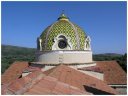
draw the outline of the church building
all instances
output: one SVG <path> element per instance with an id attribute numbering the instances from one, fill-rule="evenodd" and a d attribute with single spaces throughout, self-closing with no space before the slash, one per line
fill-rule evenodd
<path id="1" fill-rule="evenodd" d="M 37 50 L 35 54 L 36 56 L 36 60 L 32 62 L 28 62 L 24 61 L 22 62 L 18 61 L 13 63 L 5 72 L 2 76 L 1 84 L 2 88 L 2 91 L 1 91 L 3 95 L 23 95 L 77 95 L 110 95 L 123 94 L 127 94 L 127 77 L 125 72 L 119 65 L 116 61 L 93 61 L 92 56 L 91 43 L 91 39 L 82 28 L 76 24 L 70 21 L 70 19 L 63 13 L 62 13 L 57 20 L 57 21 L 50 25 L 45 29 L 44 30 L 38 38 L 37 36 Z"/>

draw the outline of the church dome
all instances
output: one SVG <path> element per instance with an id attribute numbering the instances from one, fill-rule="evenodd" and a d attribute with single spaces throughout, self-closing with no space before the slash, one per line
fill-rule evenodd
<path id="1" fill-rule="evenodd" d="M 87 36 L 86 35 L 83 29 L 81 28 L 77 25 L 71 22 L 70 21 L 67 16 L 66 17 L 64 13 L 62 13 L 56 22 L 47 27 L 42 33 L 39 38 L 41 41 L 42 51 L 57 50 L 70 50 L 68 49 L 73 50 L 84 50 L 85 44 L 85 40 Z M 57 46 L 54 43 L 57 42 L 59 43 L 57 45 L 59 49 L 53 47 Z M 61 39 L 56 39 L 59 38 L 63 38 L 63 40 Z M 67 47 L 69 44 L 69 48 Z M 59 41 L 56 41 L 57 40 Z M 38 45 L 39 47 L 39 44 Z"/>

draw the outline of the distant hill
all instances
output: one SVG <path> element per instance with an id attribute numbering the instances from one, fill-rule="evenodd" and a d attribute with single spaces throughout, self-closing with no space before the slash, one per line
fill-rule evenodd
<path id="1" fill-rule="evenodd" d="M 101 54 L 95 54 L 93 55 L 97 55 L 108 56 L 122 56 L 122 54 L 112 53 L 105 53 Z"/>
<path id="2" fill-rule="evenodd" d="M 93 54 L 96 55 L 100 55 L 113 56 L 121 56 L 123 54 L 111 53 L 105 53 L 101 54 Z"/>
<path id="3" fill-rule="evenodd" d="M 15 46 L 9 45 L 2 45 L 1 48 L 2 52 L 1 50 L 2 57 L 1 55 L 2 59 L 1 58 L 2 67 L 2 71 L 1 69 L 2 73 L 11 65 L 9 64 L 11 64 L 15 61 L 30 61 L 30 62 L 35 60 L 35 55 L 36 49 L 34 48 L 28 48 Z"/>
<path id="4" fill-rule="evenodd" d="M 94 54 L 93 56 L 93 60 L 97 61 L 110 60 L 117 60 L 115 59 L 122 57 L 120 56 L 124 56 L 122 54 L 112 53 L 104 53 L 102 54 Z"/>
<path id="5" fill-rule="evenodd" d="M 29 55 L 35 54 L 36 49 L 34 48 L 29 48 L 16 46 L 8 45 L 2 45 L 1 50 L 2 48 L 2 55 L 9 55 L 10 54 L 15 55 L 19 54 L 20 55 L 27 54 L 31 54 Z"/>
<path id="6" fill-rule="evenodd" d="M 35 56 L 36 48 L 28 48 L 16 46 L 8 45 L 2 45 L 1 48 L 2 52 L 0 53 L 2 53 L 2 57 L 1 62 L 2 60 L 1 64 L 2 62 L 2 74 L 10 65 L 11 64 L 15 61 L 28 61 L 30 62 L 35 60 Z M 121 66 L 123 66 L 123 69 L 127 67 L 123 65 L 125 64 L 126 64 L 126 56 L 124 57 L 123 55 L 114 53 L 106 53 L 104 54 L 94 54 L 93 56 L 93 60 L 96 61 L 112 60 L 116 60 Z"/>

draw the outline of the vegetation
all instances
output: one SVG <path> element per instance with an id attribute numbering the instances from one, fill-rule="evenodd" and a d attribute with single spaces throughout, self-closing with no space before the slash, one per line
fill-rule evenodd
<path id="1" fill-rule="evenodd" d="M 1 63 L 2 65 L 1 66 L 2 70 L 1 70 L 3 74 L 4 72 L 10 65 L 11 64 L 15 61 L 28 61 L 30 62 L 35 60 L 35 55 L 36 49 L 34 48 L 27 48 L 14 46 L 6 45 L 2 45 L 2 56 Z M 112 60 L 116 60 L 125 71 L 126 71 L 127 67 L 126 68 L 127 64 L 127 54 L 123 55 L 119 54 L 108 53 L 106 54 L 99 54 L 93 55 L 93 60 L 97 61 Z"/>
<path id="2" fill-rule="evenodd" d="M 2 54 L 1 59 L 1 66 L 2 70 L 1 68 L 2 74 L 10 65 L 11 64 L 15 61 L 29 61 L 30 62 L 35 60 L 35 53 L 36 49 L 32 48 L 27 48 L 14 46 L 6 45 L 2 45 L 1 50 L 2 50 L 1 53 Z"/>

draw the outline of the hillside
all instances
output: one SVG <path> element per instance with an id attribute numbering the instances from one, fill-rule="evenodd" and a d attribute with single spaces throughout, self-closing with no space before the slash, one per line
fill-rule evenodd
<path id="1" fill-rule="evenodd" d="M 6 45 L 2 45 L 1 48 L 2 52 L 1 50 L 2 57 L 1 55 L 2 60 L 1 58 L 1 62 L 2 66 L 1 64 L 2 71 L 1 69 L 2 73 L 11 65 L 9 64 L 11 64 L 15 61 L 31 61 L 29 62 L 34 61 L 35 57 L 35 55 L 36 49 L 32 48 L 19 47 L 15 46 Z"/>
<path id="2" fill-rule="evenodd" d="M 2 66 L 1 64 L 2 71 L 1 69 L 2 73 L 11 65 L 9 64 L 11 64 L 15 61 L 28 61 L 30 62 L 35 60 L 35 55 L 36 49 L 34 48 L 28 48 L 15 46 L 7 45 L 2 45 L 1 50 L 3 51 L 1 52 L 2 54 L 1 58 L 2 56 L 1 62 Z M 94 54 L 93 56 L 93 60 L 96 61 L 112 60 L 116 60 L 126 72 L 126 59 L 127 55 L 126 54 L 124 55 L 112 53 L 106 53 L 104 54 Z"/>
<path id="3" fill-rule="evenodd" d="M 120 54 L 112 53 L 105 53 L 103 54 L 94 54 L 93 56 L 93 60 L 97 61 L 110 60 L 116 60 L 124 55 Z"/>

